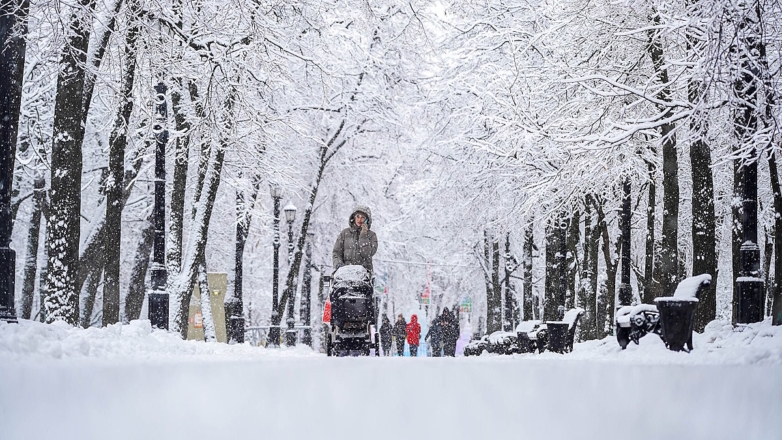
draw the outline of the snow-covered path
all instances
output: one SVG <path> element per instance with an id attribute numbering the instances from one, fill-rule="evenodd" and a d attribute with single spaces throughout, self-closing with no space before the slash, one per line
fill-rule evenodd
<path id="1" fill-rule="evenodd" d="M 652 343 L 618 354 L 628 359 L 606 356 L 584 356 L 601 349 L 583 344 L 571 355 L 457 358 L 327 358 L 304 349 L 276 350 L 226 346 L 225 352 L 199 353 L 209 344 L 179 341 L 177 345 L 198 347 L 191 355 L 109 356 L 50 359 L 25 356 L 10 360 L 0 358 L 0 416 L 3 425 L 0 439 L 124 439 L 154 438 L 351 439 L 356 438 L 389 439 L 597 438 L 606 439 L 776 439 L 782 431 L 782 367 L 779 362 L 735 363 L 691 363 L 696 357 L 684 354 L 655 363 L 639 355 L 658 352 Z M 0 337 L 0 356 L 10 339 Z"/>

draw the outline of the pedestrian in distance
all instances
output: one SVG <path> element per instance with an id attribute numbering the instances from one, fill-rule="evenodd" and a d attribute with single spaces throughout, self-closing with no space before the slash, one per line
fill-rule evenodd
<path id="1" fill-rule="evenodd" d="M 434 357 L 440 357 L 442 352 L 442 348 L 441 327 L 440 323 L 439 316 L 436 316 L 430 326 L 424 339 L 428 342 L 429 346 L 431 349 L 431 355 Z"/>
<path id="2" fill-rule="evenodd" d="M 388 318 L 386 315 L 383 315 L 382 324 L 380 328 L 380 335 L 382 350 L 384 356 L 391 356 L 392 336 L 392 327 Z"/>
<path id="3" fill-rule="evenodd" d="M 406 336 L 406 328 L 407 324 L 402 314 L 399 314 L 393 328 L 393 336 L 396 342 L 397 354 L 399 356 L 403 356 Z"/>
<path id="4" fill-rule="evenodd" d="M 417 319 L 417 315 L 413 314 L 411 317 L 411 322 L 407 325 L 406 330 L 407 336 L 407 340 L 410 350 L 410 355 L 413 357 L 417 356 L 417 351 L 419 344 L 421 331 L 421 327 Z"/>
<path id="5" fill-rule="evenodd" d="M 373 263 L 372 259 L 378 248 L 378 243 L 376 234 L 370 230 L 372 223 L 372 218 L 371 211 L 368 206 L 358 205 L 355 208 L 349 218 L 349 227 L 344 229 L 339 235 L 336 240 L 333 249 L 332 257 L 333 267 L 335 271 L 343 266 L 350 265 L 360 265 L 367 269 L 372 275 L 373 271 Z"/>
<path id="6" fill-rule="evenodd" d="M 454 357 L 455 355 L 456 343 L 459 336 L 459 325 L 452 313 L 446 308 L 445 308 L 440 318 L 440 322 L 443 341 L 443 352 L 444 356 Z"/>

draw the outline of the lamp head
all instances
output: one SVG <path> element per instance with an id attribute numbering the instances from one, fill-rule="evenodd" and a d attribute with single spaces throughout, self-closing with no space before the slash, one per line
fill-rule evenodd
<path id="1" fill-rule="evenodd" d="M 290 203 L 284 207 L 284 211 L 287 223 L 293 223 L 295 220 L 297 208 L 291 203 Z"/>
<path id="2" fill-rule="evenodd" d="M 270 193 L 273 198 L 280 198 L 282 195 L 282 190 L 280 186 L 276 184 L 272 183 L 271 185 L 270 183 Z"/>

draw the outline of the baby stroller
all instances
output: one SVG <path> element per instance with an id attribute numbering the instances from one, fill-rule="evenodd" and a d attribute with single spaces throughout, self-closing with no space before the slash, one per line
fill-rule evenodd
<path id="1" fill-rule="evenodd" d="M 368 356 L 374 347 L 376 356 L 379 356 L 379 339 L 374 327 L 377 317 L 377 307 L 373 293 L 373 287 L 370 273 L 362 266 L 358 265 L 342 266 L 334 273 L 332 288 L 327 305 L 330 309 L 330 322 L 324 322 L 326 352 L 328 356 L 355 355 L 361 355 Z"/>

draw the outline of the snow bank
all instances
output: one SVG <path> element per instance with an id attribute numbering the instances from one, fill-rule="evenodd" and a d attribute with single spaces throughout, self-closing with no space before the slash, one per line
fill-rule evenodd
<path id="1" fill-rule="evenodd" d="M 536 438 L 557 439 L 764 439 L 777 438 L 782 429 L 782 343 L 782 329 L 765 321 L 736 331 L 725 322 L 711 322 L 704 334 L 694 335 L 695 350 L 690 354 L 669 352 L 656 335 L 649 335 L 623 352 L 613 338 L 576 344 L 574 353 L 456 358 L 328 358 L 304 348 L 268 350 L 249 346 L 185 341 L 163 331 L 153 331 L 145 320 L 103 329 L 82 329 L 24 321 L 17 325 L 0 324 L 0 409 L 3 440 L 67 439 L 212 438 L 277 438 L 309 440 L 316 438 L 430 439 Z"/>
<path id="2" fill-rule="evenodd" d="M 751 365 L 756 364 L 782 366 L 782 326 L 772 326 L 770 317 L 762 322 L 734 328 L 729 321 L 713 321 L 707 325 L 703 333 L 693 333 L 693 343 L 694 349 L 691 353 L 673 352 L 667 349 L 661 339 L 656 334 L 649 334 L 640 339 L 639 345 L 632 343 L 628 345 L 626 350 L 621 350 L 614 336 L 609 336 L 601 340 L 574 344 L 574 351 L 566 356 L 545 353 L 538 358 L 545 359 L 554 357 L 570 360 L 594 360 L 604 362 L 615 362 L 641 364 L 711 365 L 718 364 Z M 529 357 L 534 355 L 523 354 L 517 357 Z"/>
<path id="3" fill-rule="evenodd" d="M 175 334 L 160 330 L 153 330 L 148 320 L 137 320 L 125 325 L 117 324 L 102 328 L 74 328 L 62 322 L 58 322 L 49 325 L 21 319 L 18 324 L 10 324 L 0 321 L 0 363 L 8 361 L 36 361 L 66 359 L 178 359 L 185 357 L 242 359 L 263 357 L 268 355 L 268 349 L 253 347 L 248 344 L 232 345 L 183 340 Z M 294 352 L 298 355 L 316 355 L 306 346 L 298 349 L 281 351 L 290 354 Z"/>

